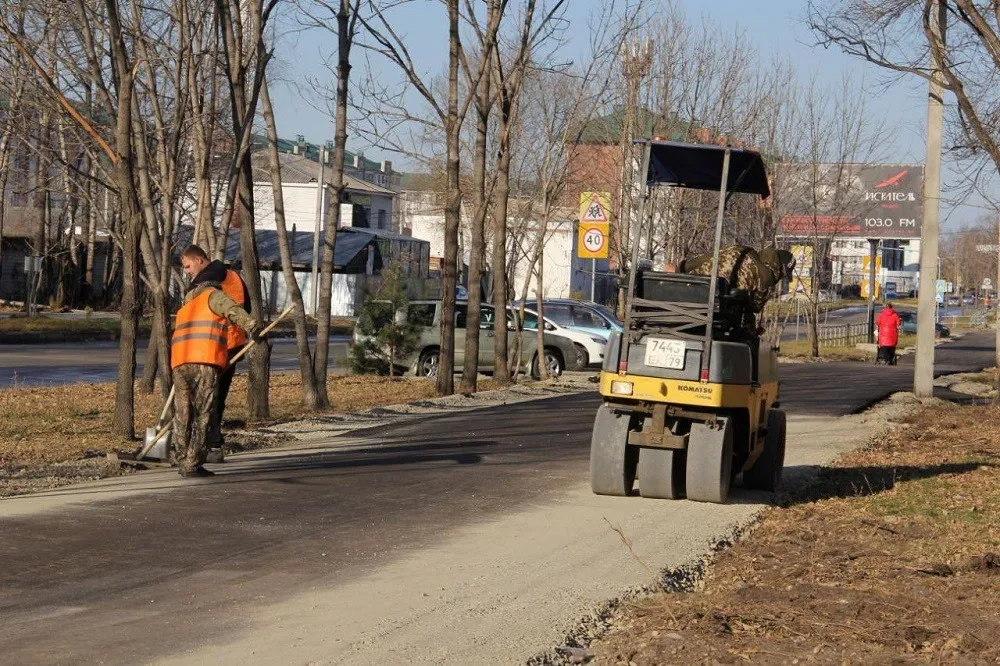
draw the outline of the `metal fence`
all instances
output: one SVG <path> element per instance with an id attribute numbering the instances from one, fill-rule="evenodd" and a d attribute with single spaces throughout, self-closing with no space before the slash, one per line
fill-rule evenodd
<path id="1" fill-rule="evenodd" d="M 983 329 L 989 327 L 994 323 L 995 319 L 992 314 L 983 309 L 970 310 L 964 314 L 958 315 L 946 316 L 941 318 L 941 323 L 952 329 Z"/>

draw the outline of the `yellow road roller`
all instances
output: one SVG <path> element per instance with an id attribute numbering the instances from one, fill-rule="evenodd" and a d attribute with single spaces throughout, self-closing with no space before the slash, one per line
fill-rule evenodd
<path id="1" fill-rule="evenodd" d="M 778 408 L 779 390 L 776 350 L 761 340 L 749 294 L 719 275 L 719 258 L 727 198 L 736 191 L 766 198 L 770 193 L 764 165 L 758 152 L 738 148 L 641 140 L 639 204 L 630 235 L 632 246 L 623 331 L 610 337 L 600 377 L 601 404 L 594 420 L 590 459 L 591 486 L 594 494 L 630 496 L 637 481 L 641 497 L 725 503 L 732 483 L 740 478 L 745 488 L 774 491 L 780 483 L 785 451 L 785 414 Z M 647 270 L 639 256 L 639 221 L 643 220 L 651 186 L 719 191 L 711 276 Z"/>

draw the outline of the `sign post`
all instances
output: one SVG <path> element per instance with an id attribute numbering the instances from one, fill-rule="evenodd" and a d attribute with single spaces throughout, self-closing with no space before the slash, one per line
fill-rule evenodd
<path id="1" fill-rule="evenodd" d="M 879 240 L 870 237 L 869 242 L 870 246 L 869 259 L 869 278 L 868 301 L 868 343 L 874 343 L 874 328 L 875 318 L 874 311 L 875 303 L 877 255 Z"/>
<path id="2" fill-rule="evenodd" d="M 591 260 L 590 300 L 594 302 L 596 294 L 596 260 L 609 258 L 610 232 L 609 216 L 610 204 L 610 193 L 604 192 L 581 192 L 579 214 L 579 230 L 577 248 L 578 258 Z"/>

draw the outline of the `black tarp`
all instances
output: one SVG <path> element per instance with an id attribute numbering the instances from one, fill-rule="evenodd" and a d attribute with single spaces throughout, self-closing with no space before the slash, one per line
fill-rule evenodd
<path id="1" fill-rule="evenodd" d="M 719 191 L 720 187 L 725 147 L 720 146 L 661 141 L 651 141 L 648 183 L 652 185 L 661 184 L 694 189 Z M 731 152 L 727 191 L 757 194 L 767 198 L 770 193 L 765 167 L 759 153 L 745 149 L 731 148 Z"/>

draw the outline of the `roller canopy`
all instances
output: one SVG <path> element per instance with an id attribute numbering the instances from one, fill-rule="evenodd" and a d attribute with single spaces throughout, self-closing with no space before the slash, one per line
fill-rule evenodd
<path id="1" fill-rule="evenodd" d="M 720 191 L 724 149 L 720 146 L 661 141 L 650 141 L 648 184 L 664 184 L 693 189 Z M 770 194 L 764 163 L 759 153 L 745 149 L 731 148 L 727 192 L 736 192 L 757 194 L 766 199 Z"/>

